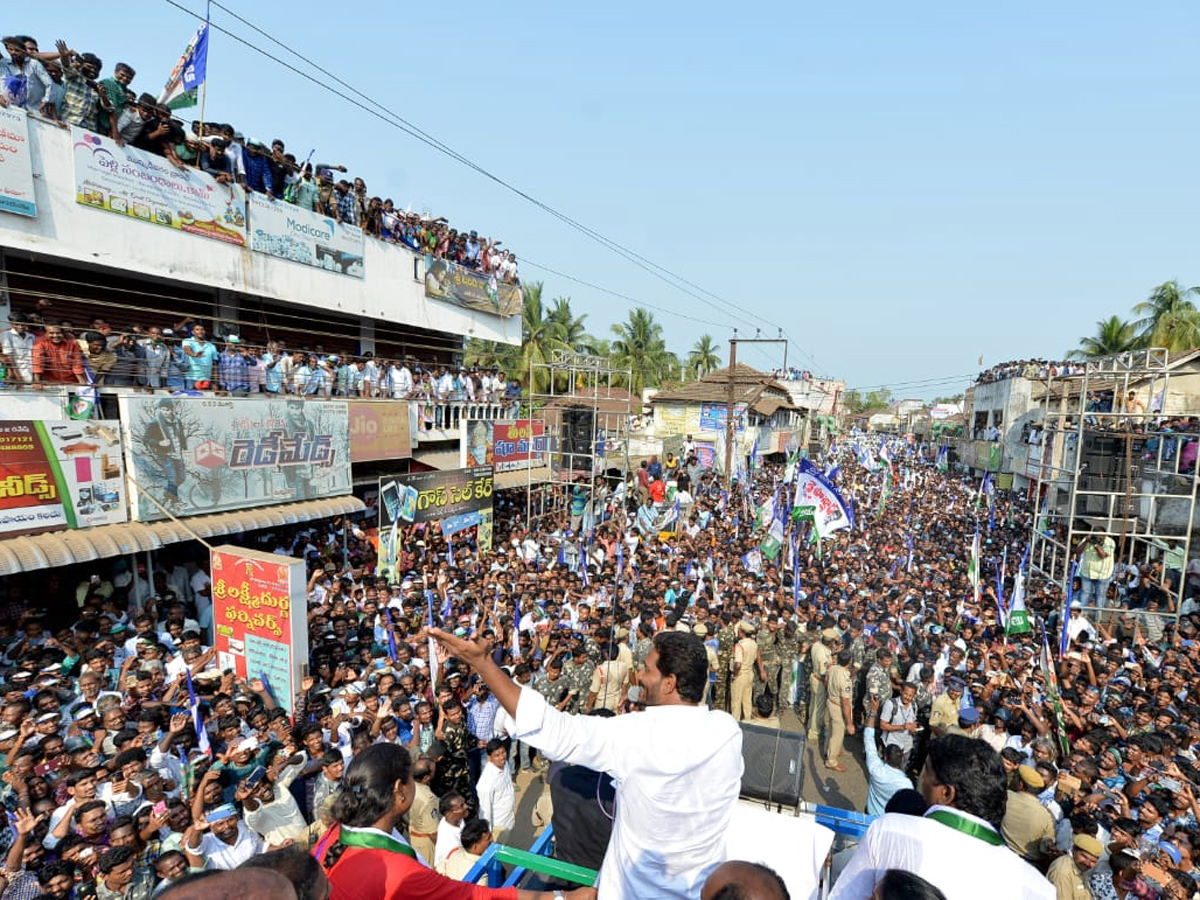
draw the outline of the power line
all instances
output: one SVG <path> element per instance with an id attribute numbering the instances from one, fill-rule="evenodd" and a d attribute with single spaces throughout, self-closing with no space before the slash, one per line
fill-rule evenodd
<path id="1" fill-rule="evenodd" d="M 308 66 L 360 97 L 376 109 L 371 109 L 330 85 L 227 29 L 210 21 L 209 26 L 283 67 L 467 167 L 532 204 L 679 291 L 709 306 L 723 315 L 730 315 L 729 311 L 721 309 L 703 294 L 721 303 L 738 316 L 753 318 L 771 327 L 779 327 L 755 313 L 717 295 L 594 230 L 501 178 L 439 140 L 387 107 L 350 85 L 339 77 L 221 3 L 212 3 L 236 20 L 304 62 Z M 168 4 L 197 19 L 205 18 L 173 0 L 165 0 Z M 696 289 L 699 294 L 680 285 Z"/>
<path id="2" fill-rule="evenodd" d="M 772 327 L 777 325 L 683 277 L 624 246 L 530 195 L 479 165 L 387 107 L 346 82 L 290 46 L 221 3 L 214 0 L 212 4 L 255 32 L 319 71 L 375 107 L 396 119 L 442 152 L 533 204 L 625 257 L 630 261 L 648 266 L 702 293 L 728 307 L 733 313 L 749 316 Z"/>
<path id="3" fill-rule="evenodd" d="M 867 391 L 898 388 L 907 388 L 918 389 L 924 387 L 932 387 L 975 380 L 977 372 L 965 375 L 951 376 L 942 376 L 916 380 L 895 382 L 864 386 L 849 387 L 848 390 L 860 391 Z"/>

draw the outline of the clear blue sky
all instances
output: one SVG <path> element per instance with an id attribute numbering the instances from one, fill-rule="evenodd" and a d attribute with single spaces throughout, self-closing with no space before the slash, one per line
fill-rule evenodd
<path id="1" fill-rule="evenodd" d="M 856 386 L 891 385 L 896 396 L 929 396 L 960 391 L 966 382 L 915 388 L 905 382 L 974 373 L 979 355 L 989 364 L 1032 355 L 1058 358 L 1105 316 L 1123 314 L 1162 280 L 1198 283 L 1195 76 L 1187 39 L 1200 31 L 1200 6 L 1192 2 L 927 3 L 607 4 L 520 3 L 500 7 L 300 1 L 289 4 L 225 4 L 437 138 L 523 190 L 788 333 L 793 361 Z M 613 255 L 504 189 L 215 31 L 211 38 L 207 119 L 228 121 L 264 142 L 280 136 L 296 154 L 343 162 L 377 194 L 502 238 L 518 255 L 657 306 L 670 349 L 683 353 L 706 331 L 727 351 L 728 336 L 776 333 L 746 313 L 709 307 Z M 197 22 L 163 0 L 143 0 L 118 12 L 67 0 L 23 7 L 3 28 L 32 34 L 48 49 L 56 37 L 103 57 L 107 76 L 119 58 L 139 70 L 133 87 L 157 93 Z M 592 332 L 605 335 L 630 305 L 522 263 L 523 279 L 545 281 L 547 296 L 569 295 Z M 214 6 L 213 21 L 278 54 L 283 52 Z M 743 348 L 742 359 L 763 369 L 780 363 L 779 352 Z"/>

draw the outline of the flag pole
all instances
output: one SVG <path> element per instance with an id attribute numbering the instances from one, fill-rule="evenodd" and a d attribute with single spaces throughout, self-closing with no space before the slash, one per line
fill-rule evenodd
<path id="1" fill-rule="evenodd" d="M 197 135 L 197 139 L 203 144 L 205 133 L 205 114 L 207 90 L 207 77 L 206 75 L 200 87 L 199 133 Z M 210 30 L 211 8 L 211 2 L 206 3 L 205 28 L 205 39 L 207 40 Z"/>

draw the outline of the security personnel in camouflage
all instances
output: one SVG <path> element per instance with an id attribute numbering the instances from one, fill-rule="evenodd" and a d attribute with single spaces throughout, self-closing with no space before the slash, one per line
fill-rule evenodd
<path id="1" fill-rule="evenodd" d="M 893 654 L 888 648 L 879 648 L 875 653 L 875 660 L 868 670 L 866 676 L 863 704 L 864 718 L 868 717 L 872 702 L 877 701 L 881 710 L 884 703 L 893 696 L 893 691 L 890 671 L 893 661 Z"/>
<path id="2" fill-rule="evenodd" d="M 798 657 L 800 646 L 800 634 L 794 622 L 788 621 L 776 635 L 776 644 L 778 648 L 781 663 L 780 690 L 777 696 L 776 713 L 783 712 L 792 702 L 794 693 L 792 675 L 794 666 Z"/>
<path id="3" fill-rule="evenodd" d="M 728 691 L 731 663 L 733 650 L 738 638 L 737 630 L 732 621 L 732 614 L 725 611 L 722 615 L 722 624 L 716 633 L 719 642 L 717 679 L 714 709 L 729 712 L 729 695 Z"/>
<path id="4" fill-rule="evenodd" d="M 782 626 L 776 613 L 772 613 L 767 616 L 767 630 L 758 636 L 759 655 L 766 674 L 766 679 L 756 693 L 760 694 L 765 692 L 770 694 L 773 700 L 777 700 L 779 695 L 780 677 L 782 661 L 777 639 Z"/>
<path id="5" fill-rule="evenodd" d="M 568 708 L 570 712 L 582 712 L 586 703 L 595 667 L 585 652 L 582 641 L 573 642 L 571 648 L 571 660 L 564 665 L 562 678 L 566 680 L 573 697 L 572 701 Z"/>

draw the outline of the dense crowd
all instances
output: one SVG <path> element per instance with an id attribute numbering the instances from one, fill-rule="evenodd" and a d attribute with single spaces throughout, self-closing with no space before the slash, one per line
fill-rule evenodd
<path id="1" fill-rule="evenodd" d="M 1058 588 L 1028 579 L 1024 592 L 1033 630 L 1005 635 L 1001 598 L 1012 596 L 1033 513 L 1024 498 L 939 473 L 928 460 L 894 449 L 895 478 L 867 472 L 843 449 L 838 484 L 857 512 L 857 525 L 814 542 L 801 522 L 778 555 L 764 552 L 755 512 L 779 490 L 786 468 L 768 463 L 728 493 L 691 453 L 666 469 L 654 461 L 628 479 L 548 500 L 536 522 L 525 521 L 525 495 L 496 494 L 496 547 L 481 553 L 471 529 L 447 539 L 433 526 L 405 529 L 397 577 L 377 579 L 370 523 L 338 520 L 244 536 L 244 545 L 304 559 L 308 566 L 309 671 L 293 698 L 220 668 L 211 646 L 212 590 L 204 556 L 187 549 L 159 552 L 155 570 L 98 564 L 72 584 L 53 569 L 40 578 L 35 598 L 8 582 L 0 631 L 5 666 L 0 744 L 7 769 L 0 794 L 13 826 L 0 838 L 7 897 L 36 896 L 39 884 L 56 896 L 143 897 L 195 869 L 231 869 L 267 849 L 314 848 L 331 874 L 341 865 L 323 836 L 353 828 L 374 772 L 386 771 L 411 788 L 372 821 L 393 823 L 416 854 L 446 876 L 463 877 L 493 839 L 515 827 L 514 774 L 519 768 L 555 768 L 497 697 L 494 664 L 569 719 L 636 715 L 659 696 L 664 634 L 697 635 L 708 674 L 700 702 L 775 728 L 788 709 L 800 715 L 829 779 L 840 779 L 860 728 L 870 781 L 868 812 L 927 813 L 956 804 L 927 774 L 946 771 L 945 747 L 999 774 L 999 799 L 979 816 L 1010 859 L 1028 862 L 1032 897 L 1081 888 L 1093 897 L 1191 897 L 1200 846 L 1196 643 L 1200 568 L 1165 558 L 1116 570 L 1111 536 L 1089 536 L 1079 547 L 1081 596 L 1100 609 L 1064 609 Z M 597 868 L 606 853 L 607 833 L 582 835 L 559 823 L 569 861 Z M 844 895 L 860 897 L 866 854 L 883 854 L 873 830 L 846 869 Z M 977 602 L 969 578 L 972 538 L 981 530 L 982 583 Z M 964 888 L 913 862 L 908 866 L 953 899 Z M 564 815 L 579 792 L 559 790 L 547 819 Z M 446 637 L 436 647 L 426 632 L 431 619 Z"/>
<path id="2" fill-rule="evenodd" d="M 1041 359 L 1028 359 L 997 364 L 982 372 L 976 378 L 977 384 L 998 382 L 1018 377 L 1029 379 L 1045 379 L 1049 377 L 1064 377 L 1084 374 L 1085 365 L 1081 362 L 1059 361 L 1055 362 Z"/>
<path id="3" fill-rule="evenodd" d="M 361 227 L 366 234 L 491 275 L 501 282 L 518 284 L 516 256 L 497 240 L 480 236 L 477 230 L 453 228 L 444 217 L 431 218 L 397 208 L 392 199 L 370 195 L 362 178 L 337 178 L 348 171 L 345 165 L 313 162 L 311 156 L 300 162 L 280 138 L 272 140 L 269 146 L 229 124 L 193 121 L 189 128 L 150 93 L 139 94 L 130 88 L 137 75 L 133 67 L 118 61 L 111 76 L 100 80 L 104 62 L 93 52 L 80 53 L 58 40 L 53 50 L 41 50 L 38 42 L 29 36 L 15 35 L 2 38 L 6 58 L 0 56 L 0 106 L 20 107 L 60 123 L 92 131 L 166 159 L 175 166 L 201 169 L 221 183 L 237 183 L 247 190 L 327 216 L 336 221 Z"/>

